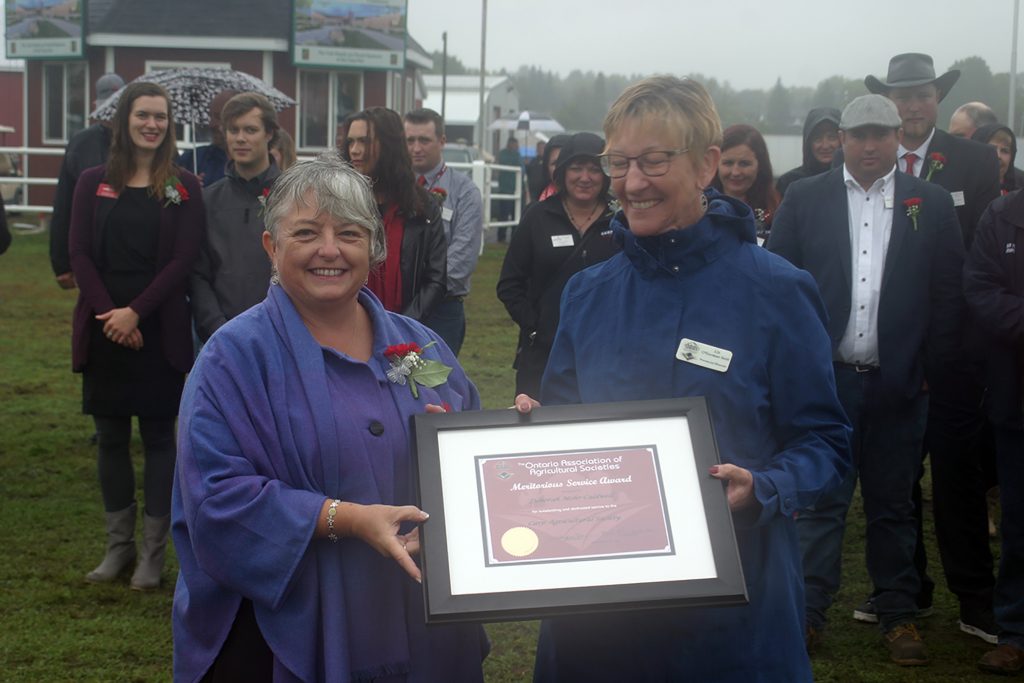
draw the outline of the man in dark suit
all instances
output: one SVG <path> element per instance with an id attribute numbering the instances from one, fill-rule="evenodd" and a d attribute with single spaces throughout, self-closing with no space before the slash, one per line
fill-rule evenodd
<path id="1" fill-rule="evenodd" d="M 68 243 L 71 211 L 75 185 L 82 172 L 91 167 L 106 163 L 111 142 L 111 121 L 98 121 L 77 133 L 69 141 L 60 168 L 50 224 L 50 253 L 51 265 L 58 284 L 62 289 L 73 289 L 77 286 L 71 268 Z M 106 73 L 95 82 L 94 110 L 98 108 L 124 85 L 123 79 L 116 73 Z"/>
<path id="2" fill-rule="evenodd" d="M 808 646 L 813 646 L 825 625 L 825 614 L 839 587 L 841 550 L 846 514 L 859 476 L 867 525 L 866 553 L 868 572 L 878 590 L 874 603 L 892 660 L 902 665 L 926 664 L 928 654 L 915 625 L 919 580 L 912 564 L 917 533 L 911 495 L 918 474 L 928 401 L 923 388 L 934 367 L 956 361 L 963 304 L 960 288 L 963 247 L 951 196 L 937 186 L 896 171 L 896 156 L 901 137 L 901 121 L 895 105 L 880 95 L 865 95 L 851 102 L 841 116 L 840 137 L 844 152 L 844 166 L 792 184 L 777 212 L 768 247 L 816 278 L 828 312 L 838 395 L 854 427 L 853 445 L 855 468 L 837 491 L 822 498 L 811 510 L 800 511 L 797 521 L 805 574 Z"/>
<path id="3" fill-rule="evenodd" d="M 949 379 L 931 392 L 925 446 L 931 457 L 934 513 L 937 543 L 947 585 L 960 601 L 960 630 L 994 644 L 997 635 L 992 612 L 993 562 L 989 546 L 986 495 L 994 468 L 994 444 L 981 407 L 984 391 L 982 370 L 967 360 L 981 355 L 967 352 L 962 361 L 945 369 Z M 909 52 L 892 57 L 885 81 L 870 75 L 864 81 L 870 92 L 887 96 L 898 106 L 905 134 L 899 149 L 899 169 L 944 187 L 953 198 L 965 246 L 969 250 L 978 220 L 990 202 L 1000 195 L 999 164 L 991 146 L 953 136 L 935 127 L 939 104 L 959 78 L 959 70 L 936 76 L 931 56 Z M 926 555 L 921 533 L 921 494 L 919 482 L 914 491 L 919 535 L 914 561 L 922 586 L 917 605 L 922 613 L 930 612 L 934 582 L 928 577 Z M 871 599 L 854 611 L 854 618 L 863 621 L 877 621 Z M 967 339 L 968 348 L 972 348 L 975 340 Z"/>

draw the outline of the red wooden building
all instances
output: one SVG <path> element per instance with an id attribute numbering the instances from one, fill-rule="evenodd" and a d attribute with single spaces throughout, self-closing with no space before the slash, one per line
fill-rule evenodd
<path id="1" fill-rule="evenodd" d="M 27 145 L 34 147 L 64 146 L 73 134 L 87 125 L 95 94 L 94 82 L 102 73 L 115 72 L 128 81 L 152 70 L 180 66 L 224 67 L 250 73 L 294 98 L 298 105 L 279 114 L 282 125 L 294 138 L 300 153 L 314 152 L 334 144 L 336 126 L 350 112 L 378 104 L 403 112 L 420 105 L 425 94 L 420 73 L 433 65 L 429 54 L 410 37 L 406 42 L 404 68 L 391 70 L 294 66 L 291 49 L 293 3 L 281 0 L 91 0 L 86 3 L 84 59 L 68 60 L 31 59 L 26 62 L 27 94 Z M 57 176 L 61 157 L 35 157 L 31 161 L 30 176 Z M 37 187 L 31 190 L 29 204 L 45 205 L 51 202 L 53 188 Z"/>

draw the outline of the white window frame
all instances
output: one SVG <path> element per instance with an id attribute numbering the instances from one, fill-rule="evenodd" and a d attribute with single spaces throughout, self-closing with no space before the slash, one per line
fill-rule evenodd
<path id="1" fill-rule="evenodd" d="M 405 86 L 404 91 L 403 114 L 412 111 L 415 106 L 415 93 L 414 80 L 412 76 L 405 76 L 404 82 Z"/>
<path id="2" fill-rule="evenodd" d="M 327 121 L 331 122 L 336 124 L 336 101 L 338 92 L 338 77 L 356 77 L 358 81 L 357 88 L 358 93 L 354 111 L 361 111 L 364 107 L 364 101 L 365 76 L 364 72 L 317 69 L 298 69 L 296 73 L 295 89 L 296 93 L 296 111 L 295 128 L 293 132 L 297 153 L 316 153 L 322 151 L 325 147 L 309 146 L 300 146 L 302 142 L 301 130 L 304 104 L 301 99 L 303 74 L 310 73 L 328 73 Z M 327 150 L 334 146 L 332 138 L 334 130 L 328 130 Z"/>
<path id="3" fill-rule="evenodd" d="M 401 114 L 404 113 L 401 101 L 402 89 L 402 77 L 400 73 L 389 70 L 387 79 L 388 87 L 388 100 L 387 107 Z"/>
<path id="4" fill-rule="evenodd" d="M 67 108 L 69 80 L 67 71 L 70 64 L 81 64 L 85 71 L 81 84 L 84 96 L 82 101 L 86 104 L 82 112 L 83 120 L 83 128 L 88 125 L 88 118 L 90 111 L 90 94 L 87 85 L 90 81 L 89 66 L 88 62 L 53 62 L 47 61 L 42 64 L 43 76 L 41 80 L 42 84 L 41 138 L 44 144 L 57 144 L 66 145 L 71 136 L 68 132 L 68 112 Z M 64 101 L 61 113 L 61 138 L 47 137 L 48 129 L 47 123 L 50 105 L 48 98 L 48 91 L 46 77 L 46 68 L 60 65 L 62 73 L 62 87 L 64 95 Z"/>
<path id="5" fill-rule="evenodd" d="M 197 61 L 175 60 L 145 60 L 145 73 L 149 73 L 153 71 L 164 70 L 175 68 L 200 68 L 223 69 L 232 69 L 231 62 L 217 62 Z"/>

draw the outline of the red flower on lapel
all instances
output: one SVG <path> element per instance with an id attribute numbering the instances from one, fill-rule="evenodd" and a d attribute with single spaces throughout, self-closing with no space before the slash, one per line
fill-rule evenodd
<path id="1" fill-rule="evenodd" d="M 934 152 L 928 155 L 929 161 L 929 170 L 925 180 L 930 181 L 934 172 L 943 170 L 946 161 L 946 157 L 942 153 Z"/>
<path id="2" fill-rule="evenodd" d="M 903 203 L 906 207 L 906 215 L 912 219 L 913 227 L 916 232 L 918 228 L 917 218 L 920 213 L 922 204 L 922 199 L 919 197 L 912 197 L 903 201 Z"/>
<path id="3" fill-rule="evenodd" d="M 256 197 L 260 205 L 259 211 L 261 215 L 265 209 L 267 200 L 271 191 L 269 187 L 262 188 L 262 193 Z"/>
<path id="4" fill-rule="evenodd" d="M 417 384 L 426 387 L 437 387 L 445 382 L 452 368 L 436 360 L 425 359 L 420 356 L 424 351 L 437 343 L 433 341 L 422 348 L 414 342 L 392 345 L 385 349 L 383 354 L 391 366 L 386 373 L 389 380 L 400 385 L 408 385 L 414 398 L 419 398 Z"/>
<path id="5" fill-rule="evenodd" d="M 176 176 L 170 176 L 167 180 L 164 187 L 164 207 L 168 207 L 173 204 L 178 205 L 189 199 L 189 194 L 186 188 Z"/>

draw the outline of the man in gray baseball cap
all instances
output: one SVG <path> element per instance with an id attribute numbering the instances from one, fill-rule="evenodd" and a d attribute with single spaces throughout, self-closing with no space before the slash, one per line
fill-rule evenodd
<path id="1" fill-rule="evenodd" d="M 920 585 L 912 566 L 917 530 L 911 494 L 918 475 L 928 399 L 921 387 L 933 383 L 932 366 L 956 362 L 962 299 L 959 283 L 964 251 L 951 196 L 940 187 L 896 170 L 897 153 L 903 133 L 897 105 L 879 94 L 857 97 L 843 111 L 839 126 L 844 159 L 842 167 L 792 183 L 776 213 L 768 248 L 814 276 L 828 313 L 838 396 L 853 425 L 854 470 L 836 491 L 825 494 L 812 509 L 802 511 L 797 519 L 805 580 L 806 642 L 810 652 L 823 636 L 826 613 L 840 587 L 840 563 L 846 516 L 858 478 L 864 503 L 867 569 L 877 591 L 873 603 L 891 660 L 903 666 L 927 664 L 928 654 L 917 628 L 915 599 Z"/>
<path id="2" fill-rule="evenodd" d="M 121 88 L 125 85 L 124 81 L 117 73 L 107 73 L 98 78 L 95 84 L 95 96 L 94 109 L 98 109 L 108 99 Z"/>

